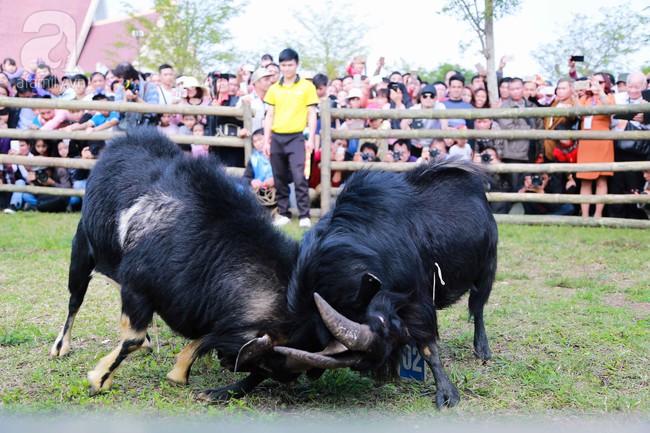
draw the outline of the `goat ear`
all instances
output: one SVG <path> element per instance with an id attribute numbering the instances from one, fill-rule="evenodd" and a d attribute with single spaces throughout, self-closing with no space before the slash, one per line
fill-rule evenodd
<path id="1" fill-rule="evenodd" d="M 382 284 L 380 280 L 374 275 L 370 273 L 367 273 L 362 276 L 360 285 L 355 302 L 356 305 L 364 306 L 364 307 L 368 305 L 372 299 L 380 289 Z"/>

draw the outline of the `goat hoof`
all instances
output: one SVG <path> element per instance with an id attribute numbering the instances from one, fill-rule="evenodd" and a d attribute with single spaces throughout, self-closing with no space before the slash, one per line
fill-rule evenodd
<path id="1" fill-rule="evenodd" d="M 110 377 L 103 382 L 101 381 L 103 374 L 94 370 L 87 373 L 87 379 L 90 385 L 90 395 L 93 396 L 99 393 L 103 389 L 107 389 L 111 386 L 112 382 L 112 377 Z"/>
<path id="2" fill-rule="evenodd" d="M 205 389 L 196 393 L 195 394 L 195 398 L 200 401 L 211 404 L 222 402 L 229 400 L 234 394 L 227 388 Z"/>
<path id="3" fill-rule="evenodd" d="M 436 394 L 436 403 L 439 409 L 447 408 L 451 408 L 455 406 L 460 400 L 460 396 L 458 390 L 454 387 L 447 390 L 438 390 Z"/>

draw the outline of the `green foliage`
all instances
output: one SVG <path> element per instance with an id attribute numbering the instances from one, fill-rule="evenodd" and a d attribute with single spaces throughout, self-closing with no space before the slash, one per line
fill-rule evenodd
<path id="1" fill-rule="evenodd" d="M 569 23 L 551 33 L 558 35 L 554 40 L 542 45 L 535 50 L 536 56 L 546 77 L 554 81 L 568 74 L 568 60 L 571 55 L 584 55 L 585 61 L 576 63 L 576 68 L 579 76 L 586 76 L 595 72 L 603 71 L 612 73 L 616 76 L 623 72 L 630 72 L 626 57 L 634 55 L 650 41 L 650 33 L 647 29 L 650 22 L 650 17 L 647 11 L 640 12 L 633 9 L 629 3 L 623 5 L 619 4 L 599 9 L 602 19 L 596 20 L 592 14 L 575 14 Z"/>
<path id="2" fill-rule="evenodd" d="M 153 22 L 144 17 L 131 14 L 132 20 L 126 23 L 127 36 L 138 27 L 144 30 L 139 57 L 142 64 L 140 67 L 156 70 L 163 63 L 171 64 L 175 69 L 177 74 L 203 76 L 206 69 L 214 68 L 217 62 L 229 62 L 233 56 L 224 45 L 232 38 L 225 26 L 229 20 L 240 13 L 245 4 L 241 2 L 236 4 L 229 0 L 217 0 L 208 2 L 199 0 L 154 0 L 154 10 L 160 17 Z M 134 37 L 130 43 L 135 43 Z"/>
<path id="3" fill-rule="evenodd" d="M 302 68 L 326 74 L 330 79 L 344 75 L 346 68 L 354 56 L 367 54 L 368 48 L 361 41 L 370 28 L 361 22 L 350 11 L 349 3 L 326 0 L 323 4 L 310 6 L 302 5 L 300 9 L 295 9 L 291 12 L 296 18 L 301 27 L 287 35 L 286 39 L 278 44 L 295 49 L 299 54 Z"/>
<path id="4" fill-rule="evenodd" d="M 464 68 L 457 64 L 443 63 L 445 64 L 441 64 L 435 69 L 428 71 L 419 72 L 419 75 L 422 80 L 432 83 L 436 81 L 440 81 L 445 82 L 445 76 L 449 71 L 454 70 L 459 72 L 463 75 L 466 80 L 466 83 L 469 84 L 472 77 L 476 75 L 476 71 Z"/>

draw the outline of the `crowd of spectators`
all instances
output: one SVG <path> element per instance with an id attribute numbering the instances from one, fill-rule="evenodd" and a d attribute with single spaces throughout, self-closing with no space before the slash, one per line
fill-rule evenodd
<path id="1" fill-rule="evenodd" d="M 265 130 L 265 117 L 270 108 L 267 92 L 274 85 L 272 101 L 285 78 L 281 58 L 276 64 L 272 55 L 265 54 L 258 65 L 244 64 L 235 73 L 213 72 L 202 78 L 178 75 L 172 65 L 164 64 L 152 73 L 144 73 L 125 62 L 110 70 L 85 74 L 79 72 L 58 76 L 45 64 L 39 64 L 32 70 L 19 67 L 13 59 L 4 58 L 0 70 L 0 95 L 5 97 L 132 102 L 171 105 L 207 105 L 235 107 L 247 102 L 255 111 L 251 131 L 244 129 L 241 119 L 224 116 L 176 115 L 172 107 L 168 114 L 50 109 L 0 108 L 0 128 L 84 131 L 90 140 L 20 140 L 0 139 L 0 153 L 72 158 L 98 158 L 105 143 L 91 138 L 94 131 L 126 130 L 147 125 L 154 126 L 165 134 L 253 137 L 256 151 L 246 166 L 243 148 L 196 145 L 181 145 L 183 150 L 197 158 L 214 152 L 228 166 L 247 168 L 241 183 L 267 199 L 280 178 L 280 186 L 295 178 L 297 173 L 273 173 L 272 154 L 262 151 L 271 139 Z M 297 74 L 291 87 L 303 79 L 313 85 L 319 101 L 315 108 L 318 115 L 322 105 L 367 110 L 392 109 L 469 109 L 591 106 L 647 103 L 650 98 L 650 76 L 637 71 L 615 77 L 605 71 L 579 78 L 573 57 L 568 62 L 567 76 L 552 84 L 540 76 L 508 77 L 506 59 L 502 59 L 497 72 L 499 99 L 490 102 L 486 88 L 486 71 L 469 78 L 452 69 L 442 81 L 426 82 L 416 72 L 384 71 L 383 57 L 370 69 L 363 55 L 351 60 L 343 77 L 330 77 L 301 69 L 296 53 Z M 567 163 L 637 161 L 649 158 L 610 140 L 561 140 L 443 139 L 421 138 L 410 140 L 370 138 L 335 141 L 328 156 L 332 161 L 385 162 L 419 162 L 456 155 L 483 164 L 563 162 Z M 363 118 L 333 119 L 332 127 L 343 130 L 536 130 L 613 130 L 650 129 L 650 115 L 634 114 L 629 116 L 600 115 L 596 116 L 504 119 L 369 119 Z M 488 188 L 492 191 L 546 194 L 648 194 L 650 173 L 638 172 L 554 173 L 493 175 Z M 4 164 L 0 181 L 8 184 L 84 188 L 88 171 Z M 525 203 L 524 213 L 639 218 L 647 218 L 645 207 L 625 204 L 582 206 Z M 74 211 L 80 208 L 80 198 L 37 196 L 27 193 L 0 193 L 0 207 L 6 214 L 21 210 Z M 320 115 L 312 138 L 305 125 L 307 160 L 304 172 L 311 189 L 318 190 L 320 182 L 318 164 L 324 156 L 320 150 Z M 334 186 L 343 185 L 350 172 L 334 171 L 331 178 Z M 494 213 L 509 213 L 512 203 L 492 203 Z"/>

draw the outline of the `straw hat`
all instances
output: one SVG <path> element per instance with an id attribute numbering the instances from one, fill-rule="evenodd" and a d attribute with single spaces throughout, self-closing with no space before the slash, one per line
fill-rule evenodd
<path id="1" fill-rule="evenodd" d="M 189 76 L 185 76 L 187 77 L 183 77 L 181 84 L 182 87 L 187 89 L 190 88 L 199 88 L 203 89 L 203 91 L 207 93 L 208 91 L 195 77 Z"/>

